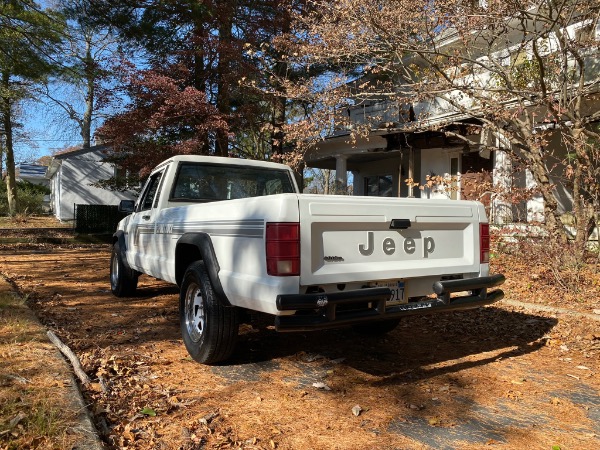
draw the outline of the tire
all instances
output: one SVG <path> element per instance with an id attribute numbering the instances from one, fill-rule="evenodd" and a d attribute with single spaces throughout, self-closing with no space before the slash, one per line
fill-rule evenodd
<path id="1" fill-rule="evenodd" d="M 400 319 L 391 319 L 364 324 L 354 325 L 353 326 L 354 331 L 358 333 L 363 335 L 374 336 L 380 336 L 388 333 L 392 331 L 397 327 L 400 322 Z"/>
<path id="2" fill-rule="evenodd" d="M 138 279 L 139 274 L 130 268 L 123 259 L 119 243 L 117 241 L 113 246 L 110 265 L 110 281 L 112 293 L 117 297 L 128 297 L 134 295 L 137 287 Z"/>
<path id="3" fill-rule="evenodd" d="M 223 305 L 213 288 L 207 271 L 204 262 L 198 261 L 190 265 L 186 271 L 181 285 L 180 296 L 180 323 L 184 344 L 191 357 L 196 361 L 203 364 L 214 364 L 224 361 L 230 357 L 236 344 L 238 333 L 238 312 L 235 307 Z"/>

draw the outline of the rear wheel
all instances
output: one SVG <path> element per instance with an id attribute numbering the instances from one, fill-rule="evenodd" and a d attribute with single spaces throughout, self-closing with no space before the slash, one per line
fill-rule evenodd
<path id="1" fill-rule="evenodd" d="M 392 331 L 397 327 L 400 322 L 400 319 L 390 319 L 386 320 L 363 324 L 353 325 L 354 331 L 360 334 L 374 336 L 378 336 L 386 334 Z"/>
<path id="2" fill-rule="evenodd" d="M 110 276 L 111 290 L 114 295 L 118 297 L 126 297 L 134 295 L 137 287 L 138 279 L 139 274 L 128 266 L 123 259 L 119 243 L 117 241 L 113 246 L 110 265 Z"/>
<path id="3" fill-rule="evenodd" d="M 181 285 L 180 296 L 180 321 L 183 340 L 187 350 L 195 361 L 205 364 L 212 364 L 224 361 L 231 355 L 234 349 L 238 333 L 238 313 L 237 308 L 223 305 L 213 288 L 204 263 L 200 261 L 190 265 L 185 274 Z"/>

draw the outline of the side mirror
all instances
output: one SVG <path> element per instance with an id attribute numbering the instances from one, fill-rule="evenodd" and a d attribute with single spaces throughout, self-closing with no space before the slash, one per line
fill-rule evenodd
<path id="1" fill-rule="evenodd" d="M 121 212 L 126 213 L 130 213 L 134 212 L 135 206 L 135 201 L 133 200 L 121 200 L 118 207 L 118 211 Z"/>

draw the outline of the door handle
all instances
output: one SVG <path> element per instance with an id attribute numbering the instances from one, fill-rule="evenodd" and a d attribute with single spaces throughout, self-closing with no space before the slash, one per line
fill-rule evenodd
<path id="1" fill-rule="evenodd" d="M 147 220 L 151 219 L 150 218 L 150 215 L 144 215 L 143 214 L 142 219 Z"/>
<path id="2" fill-rule="evenodd" d="M 411 223 L 410 219 L 392 219 L 389 226 L 389 229 L 407 229 L 411 227 Z"/>

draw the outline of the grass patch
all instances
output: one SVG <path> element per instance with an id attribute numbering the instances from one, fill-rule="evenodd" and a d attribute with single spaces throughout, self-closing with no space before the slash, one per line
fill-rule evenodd
<path id="1" fill-rule="evenodd" d="M 67 228 L 73 225 L 69 223 L 62 223 L 53 216 L 35 216 L 20 214 L 13 216 L 0 216 L 0 228 L 10 229 L 31 228 Z"/>
<path id="2" fill-rule="evenodd" d="M 70 384 L 70 376 L 66 364 L 57 357 L 54 349 L 46 339 L 44 330 L 22 298 L 12 293 L 9 286 L 0 277 L 0 449 L 57 449 L 72 448 L 76 443 L 76 437 L 69 430 L 76 425 L 65 385 Z"/>

